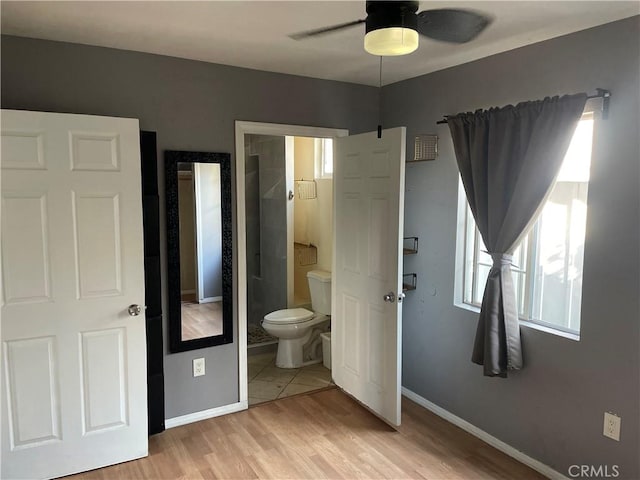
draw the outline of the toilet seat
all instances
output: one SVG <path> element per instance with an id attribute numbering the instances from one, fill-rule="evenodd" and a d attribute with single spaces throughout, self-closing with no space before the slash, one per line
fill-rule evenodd
<path id="1" fill-rule="evenodd" d="M 265 315 L 264 320 L 270 323 L 280 325 L 301 323 L 310 319 L 314 316 L 313 312 L 303 308 L 295 308 L 289 309 L 278 310 Z"/>

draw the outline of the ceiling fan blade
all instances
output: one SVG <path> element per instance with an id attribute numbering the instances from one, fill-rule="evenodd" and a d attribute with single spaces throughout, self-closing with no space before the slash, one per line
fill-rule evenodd
<path id="1" fill-rule="evenodd" d="M 454 43 L 465 43 L 471 41 L 491 23 L 491 18 L 487 16 L 469 10 L 451 9 L 438 9 L 434 10 L 428 10 L 418 13 L 418 32 L 427 37 L 442 41 Z"/>
<path id="2" fill-rule="evenodd" d="M 363 19 L 353 21 L 322 28 L 304 31 L 289 35 L 289 37 L 295 40 L 299 40 L 315 36 L 333 32 L 341 30 L 357 25 L 364 23 L 366 21 Z"/>

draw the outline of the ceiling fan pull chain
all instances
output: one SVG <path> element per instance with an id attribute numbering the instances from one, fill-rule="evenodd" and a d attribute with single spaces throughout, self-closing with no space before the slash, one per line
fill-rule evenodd
<path id="1" fill-rule="evenodd" d="M 377 137 L 380 139 L 382 136 L 382 66 L 383 58 L 384 57 L 380 56 L 379 73 L 379 122 L 377 132 Z"/>

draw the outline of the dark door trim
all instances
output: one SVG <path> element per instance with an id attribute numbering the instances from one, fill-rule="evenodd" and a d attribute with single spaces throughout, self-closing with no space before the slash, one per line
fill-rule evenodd
<path id="1" fill-rule="evenodd" d="M 147 380 L 148 430 L 150 436 L 165 430 L 164 380 L 163 365 L 163 345 L 160 261 L 159 202 L 158 186 L 156 132 L 140 131 L 141 157 L 144 246 L 145 293 L 146 315 L 147 361 Z"/>

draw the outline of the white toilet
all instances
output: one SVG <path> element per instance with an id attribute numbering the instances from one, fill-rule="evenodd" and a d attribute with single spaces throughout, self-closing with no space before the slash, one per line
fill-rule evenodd
<path id="1" fill-rule="evenodd" d="M 322 345 L 320 334 L 329 330 L 330 323 L 331 303 L 331 273 L 320 270 L 311 270 L 307 275 L 310 290 L 313 312 L 303 308 L 298 308 L 278 310 L 266 315 L 262 322 L 263 328 L 270 334 L 279 339 L 276 361 L 276 366 L 282 368 L 296 368 L 322 361 Z"/>

